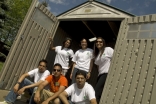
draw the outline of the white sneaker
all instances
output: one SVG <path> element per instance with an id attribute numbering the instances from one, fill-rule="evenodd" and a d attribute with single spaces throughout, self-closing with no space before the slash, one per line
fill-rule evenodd
<path id="1" fill-rule="evenodd" d="M 5 101 L 1 101 L 0 104 L 10 104 Z"/>
<path id="2" fill-rule="evenodd" d="M 24 95 L 24 91 L 21 95 L 18 95 L 16 99 L 18 99 L 18 100 L 22 98 L 22 95 Z"/>
<path id="3" fill-rule="evenodd" d="M 16 99 L 19 99 L 17 100 L 21 99 L 22 95 L 18 95 Z"/>

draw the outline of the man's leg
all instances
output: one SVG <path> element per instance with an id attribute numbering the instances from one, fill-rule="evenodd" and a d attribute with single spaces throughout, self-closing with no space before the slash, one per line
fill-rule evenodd
<path id="1" fill-rule="evenodd" d="M 5 99 L 5 101 L 10 103 L 14 103 L 18 95 L 19 94 L 15 93 L 12 89 L 8 94 Z M 34 83 L 29 80 L 25 78 L 21 83 L 19 87 L 19 89 L 25 86 L 32 84 L 32 83 Z M 29 90 L 32 91 L 33 91 L 33 87 L 32 89 Z"/>
<path id="2" fill-rule="evenodd" d="M 41 103 L 53 95 L 54 93 L 51 92 L 47 90 L 43 89 L 41 92 L 41 96 L 40 94 L 41 98 Z M 49 104 L 54 104 L 53 101 L 50 101 Z"/>
<path id="3" fill-rule="evenodd" d="M 29 104 L 36 104 L 34 100 L 35 93 L 33 93 L 30 99 Z"/>
<path id="4" fill-rule="evenodd" d="M 35 87 L 33 90 L 33 94 L 32 92 L 31 97 L 29 101 L 29 104 L 36 104 L 36 102 L 34 100 L 35 93 L 38 87 Z"/>

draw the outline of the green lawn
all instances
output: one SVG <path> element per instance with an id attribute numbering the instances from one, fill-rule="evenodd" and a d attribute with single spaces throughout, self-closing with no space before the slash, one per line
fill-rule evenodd
<path id="1" fill-rule="evenodd" d="M 2 69 L 3 63 L 4 62 L 0 62 L 0 71 Z"/>

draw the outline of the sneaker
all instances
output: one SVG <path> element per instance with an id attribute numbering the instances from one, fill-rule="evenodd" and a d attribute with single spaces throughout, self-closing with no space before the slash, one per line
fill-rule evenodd
<path id="1" fill-rule="evenodd" d="M 18 95 L 16 99 L 19 99 L 17 100 L 21 99 L 22 95 Z"/>
<path id="2" fill-rule="evenodd" d="M 16 99 L 20 100 L 22 97 L 23 94 L 24 96 L 24 92 L 20 95 L 18 95 Z"/>
<path id="3" fill-rule="evenodd" d="M 5 101 L 1 101 L 0 104 L 10 104 Z"/>

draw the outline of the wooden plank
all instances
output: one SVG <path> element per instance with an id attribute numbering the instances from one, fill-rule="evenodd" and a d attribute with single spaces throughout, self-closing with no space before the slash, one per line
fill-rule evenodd
<path id="1" fill-rule="evenodd" d="M 156 56 L 155 58 L 156 54 L 156 40 L 151 40 L 151 46 L 149 52 L 151 52 L 151 55 L 149 55 L 150 60 L 149 65 L 150 63 L 148 70 L 147 77 L 146 81 L 147 80 L 146 82 L 144 91 L 143 96 L 141 103 L 142 104 L 148 104 L 146 103 L 150 104 L 154 104 L 156 101 L 154 94 L 156 90 L 153 89 L 156 89 L 156 86 L 154 82 L 156 78 L 155 74 L 156 76 L 156 69 L 155 71 L 156 66 L 155 61 L 156 63 Z"/>
<path id="2" fill-rule="evenodd" d="M 127 44 L 126 50 L 126 54 L 124 54 L 125 58 L 125 60 L 123 60 L 123 65 L 121 70 L 119 82 L 116 94 L 114 101 L 116 104 L 120 104 L 123 91 L 124 84 L 127 76 L 128 68 L 129 66 L 128 65 L 130 64 L 130 60 L 129 60 L 131 57 L 131 51 L 133 47 L 131 47 L 133 44 L 133 40 L 127 40 L 125 44 Z"/>
<path id="3" fill-rule="evenodd" d="M 5 63 L 5 66 L 3 67 L 4 71 L 8 71 L 8 69 L 14 70 L 9 66 L 11 65 L 15 65 L 16 61 L 15 62 L 14 54 L 15 54 L 17 50 L 17 46 L 19 49 L 20 47 L 18 47 L 20 42 L 21 40 L 21 34 L 24 34 L 22 33 L 26 30 L 25 29 L 27 26 L 30 20 L 30 18 L 32 14 L 34 11 L 35 6 L 37 2 L 37 0 L 33 0 L 30 7 L 28 11 L 29 11 L 26 15 L 24 20 L 19 31 L 18 32 L 17 37 L 16 35 L 15 42 L 13 44 L 11 49 L 10 52 L 7 57 L 8 57 Z M 6 80 L 6 78 L 4 78 L 5 76 L 2 77 Z"/>
<path id="4" fill-rule="evenodd" d="M 132 77 L 134 73 L 134 68 L 136 63 L 135 63 L 137 58 L 134 51 L 137 49 L 138 49 L 138 41 L 133 41 L 133 45 L 132 46 L 128 45 L 130 46 L 128 47 L 132 47 L 131 53 L 131 57 L 129 59 L 130 63 L 128 65 L 127 71 L 127 75 L 125 79 L 125 81 L 123 85 L 123 88 L 122 95 L 120 103 L 123 104 L 127 104 L 128 96 L 130 88 L 130 84 L 132 80 Z"/>
<path id="5" fill-rule="evenodd" d="M 144 90 L 146 81 L 148 69 L 149 68 L 149 64 L 150 58 L 149 57 L 150 53 L 149 49 L 150 51 L 150 47 L 151 45 L 150 40 L 143 40 L 141 41 L 145 41 L 145 46 L 144 44 L 145 50 L 143 59 L 139 59 L 143 61 L 143 63 L 141 67 L 140 65 L 141 69 L 141 72 L 139 76 L 138 85 L 136 91 L 136 93 L 134 97 L 135 97 L 134 100 L 134 102 L 132 103 L 137 104 L 141 104 L 141 102 L 143 95 Z"/>
<path id="6" fill-rule="evenodd" d="M 154 64 L 154 69 L 153 69 L 155 72 L 153 78 L 154 76 L 154 80 L 152 86 L 153 84 L 152 92 L 151 93 L 150 104 L 155 104 L 156 100 L 155 95 L 156 97 L 156 95 L 155 91 L 156 93 L 156 60 Z M 154 44 L 155 44 L 155 43 L 154 42 Z"/>
<path id="7" fill-rule="evenodd" d="M 16 74 L 18 73 L 18 69 L 20 65 L 20 63 L 23 57 L 23 55 L 25 51 L 27 46 L 25 45 L 28 43 L 28 39 L 26 38 L 28 38 L 28 34 L 24 34 L 24 39 L 25 39 L 23 43 L 21 40 L 21 43 L 18 43 L 22 46 L 21 47 L 17 46 L 16 49 L 17 47 L 17 52 L 15 53 L 12 61 L 10 67 L 10 69 L 12 69 L 11 73 L 12 72 L 11 74 L 6 76 L 5 79 L 9 79 L 8 82 L 7 80 L 8 84 L 6 87 L 8 89 L 10 89 L 11 85 L 15 83 L 11 83 L 14 82 L 12 81 L 18 79 L 19 75 L 20 74 Z M 31 21 L 30 25 L 32 23 Z M 8 78 L 12 78 L 10 79 Z M 17 63 L 19 64 L 16 64 Z"/>
<path id="8" fill-rule="evenodd" d="M 156 14 L 153 14 L 151 18 L 151 21 L 156 21 Z"/>
<path id="9" fill-rule="evenodd" d="M 113 55 L 112 61 L 111 64 L 107 78 L 104 90 L 103 91 L 101 99 L 100 104 L 108 104 L 107 101 L 110 95 L 110 93 L 113 83 L 112 84 L 114 77 L 114 76 L 116 73 L 116 69 L 119 58 L 119 56 L 121 52 L 122 46 L 124 45 L 123 42 L 125 29 L 125 25 L 127 21 L 126 19 L 123 21 L 122 22 L 120 28 L 119 34 L 117 40 L 115 48 Z"/>
<path id="10" fill-rule="evenodd" d="M 140 66 L 142 65 L 142 61 L 139 61 L 143 58 L 144 54 L 143 53 L 145 49 L 144 47 L 144 43 L 142 41 L 140 44 L 140 41 L 141 40 L 137 40 L 135 41 L 139 41 L 138 43 L 139 47 L 135 50 L 137 51 L 134 51 L 134 54 L 137 56 L 134 56 L 138 59 L 136 59 L 136 63 L 134 69 L 134 71 L 131 83 L 130 84 L 130 88 L 128 96 L 128 98 L 127 102 L 130 104 L 132 104 L 134 100 L 134 97 L 136 93 L 136 90 L 133 90 L 137 88 L 138 81 L 139 77 L 139 74 L 141 70 L 141 67 Z"/>
<path id="11" fill-rule="evenodd" d="M 34 49 L 32 53 L 31 52 L 32 56 L 29 61 L 28 63 L 31 67 L 26 69 L 25 71 L 27 72 L 37 67 L 38 67 L 38 62 L 42 59 L 38 60 L 37 60 L 36 56 L 38 51 L 40 51 L 38 49 L 41 41 L 43 41 L 41 39 L 45 37 L 42 37 L 39 35 L 36 39 L 35 37 L 35 41 L 36 41 Z M 43 35 L 45 30 L 43 27 L 41 28 L 40 29 L 40 35 L 41 34 Z"/>
<path id="12" fill-rule="evenodd" d="M 110 90 L 110 95 L 108 96 L 109 98 L 107 103 L 110 104 L 114 101 L 114 97 L 116 96 L 116 93 L 118 86 L 120 75 L 123 64 L 123 60 L 125 60 L 125 58 L 124 54 L 126 54 L 126 50 L 122 50 L 119 56 L 120 61 L 117 61 L 119 62 L 115 64 L 118 65 L 113 69 L 116 70 L 115 74 L 112 81 L 112 86 Z M 123 43 L 123 45 L 122 47 L 121 45 L 122 49 L 126 49 L 127 45 L 127 43 L 126 45 L 124 41 Z"/>

